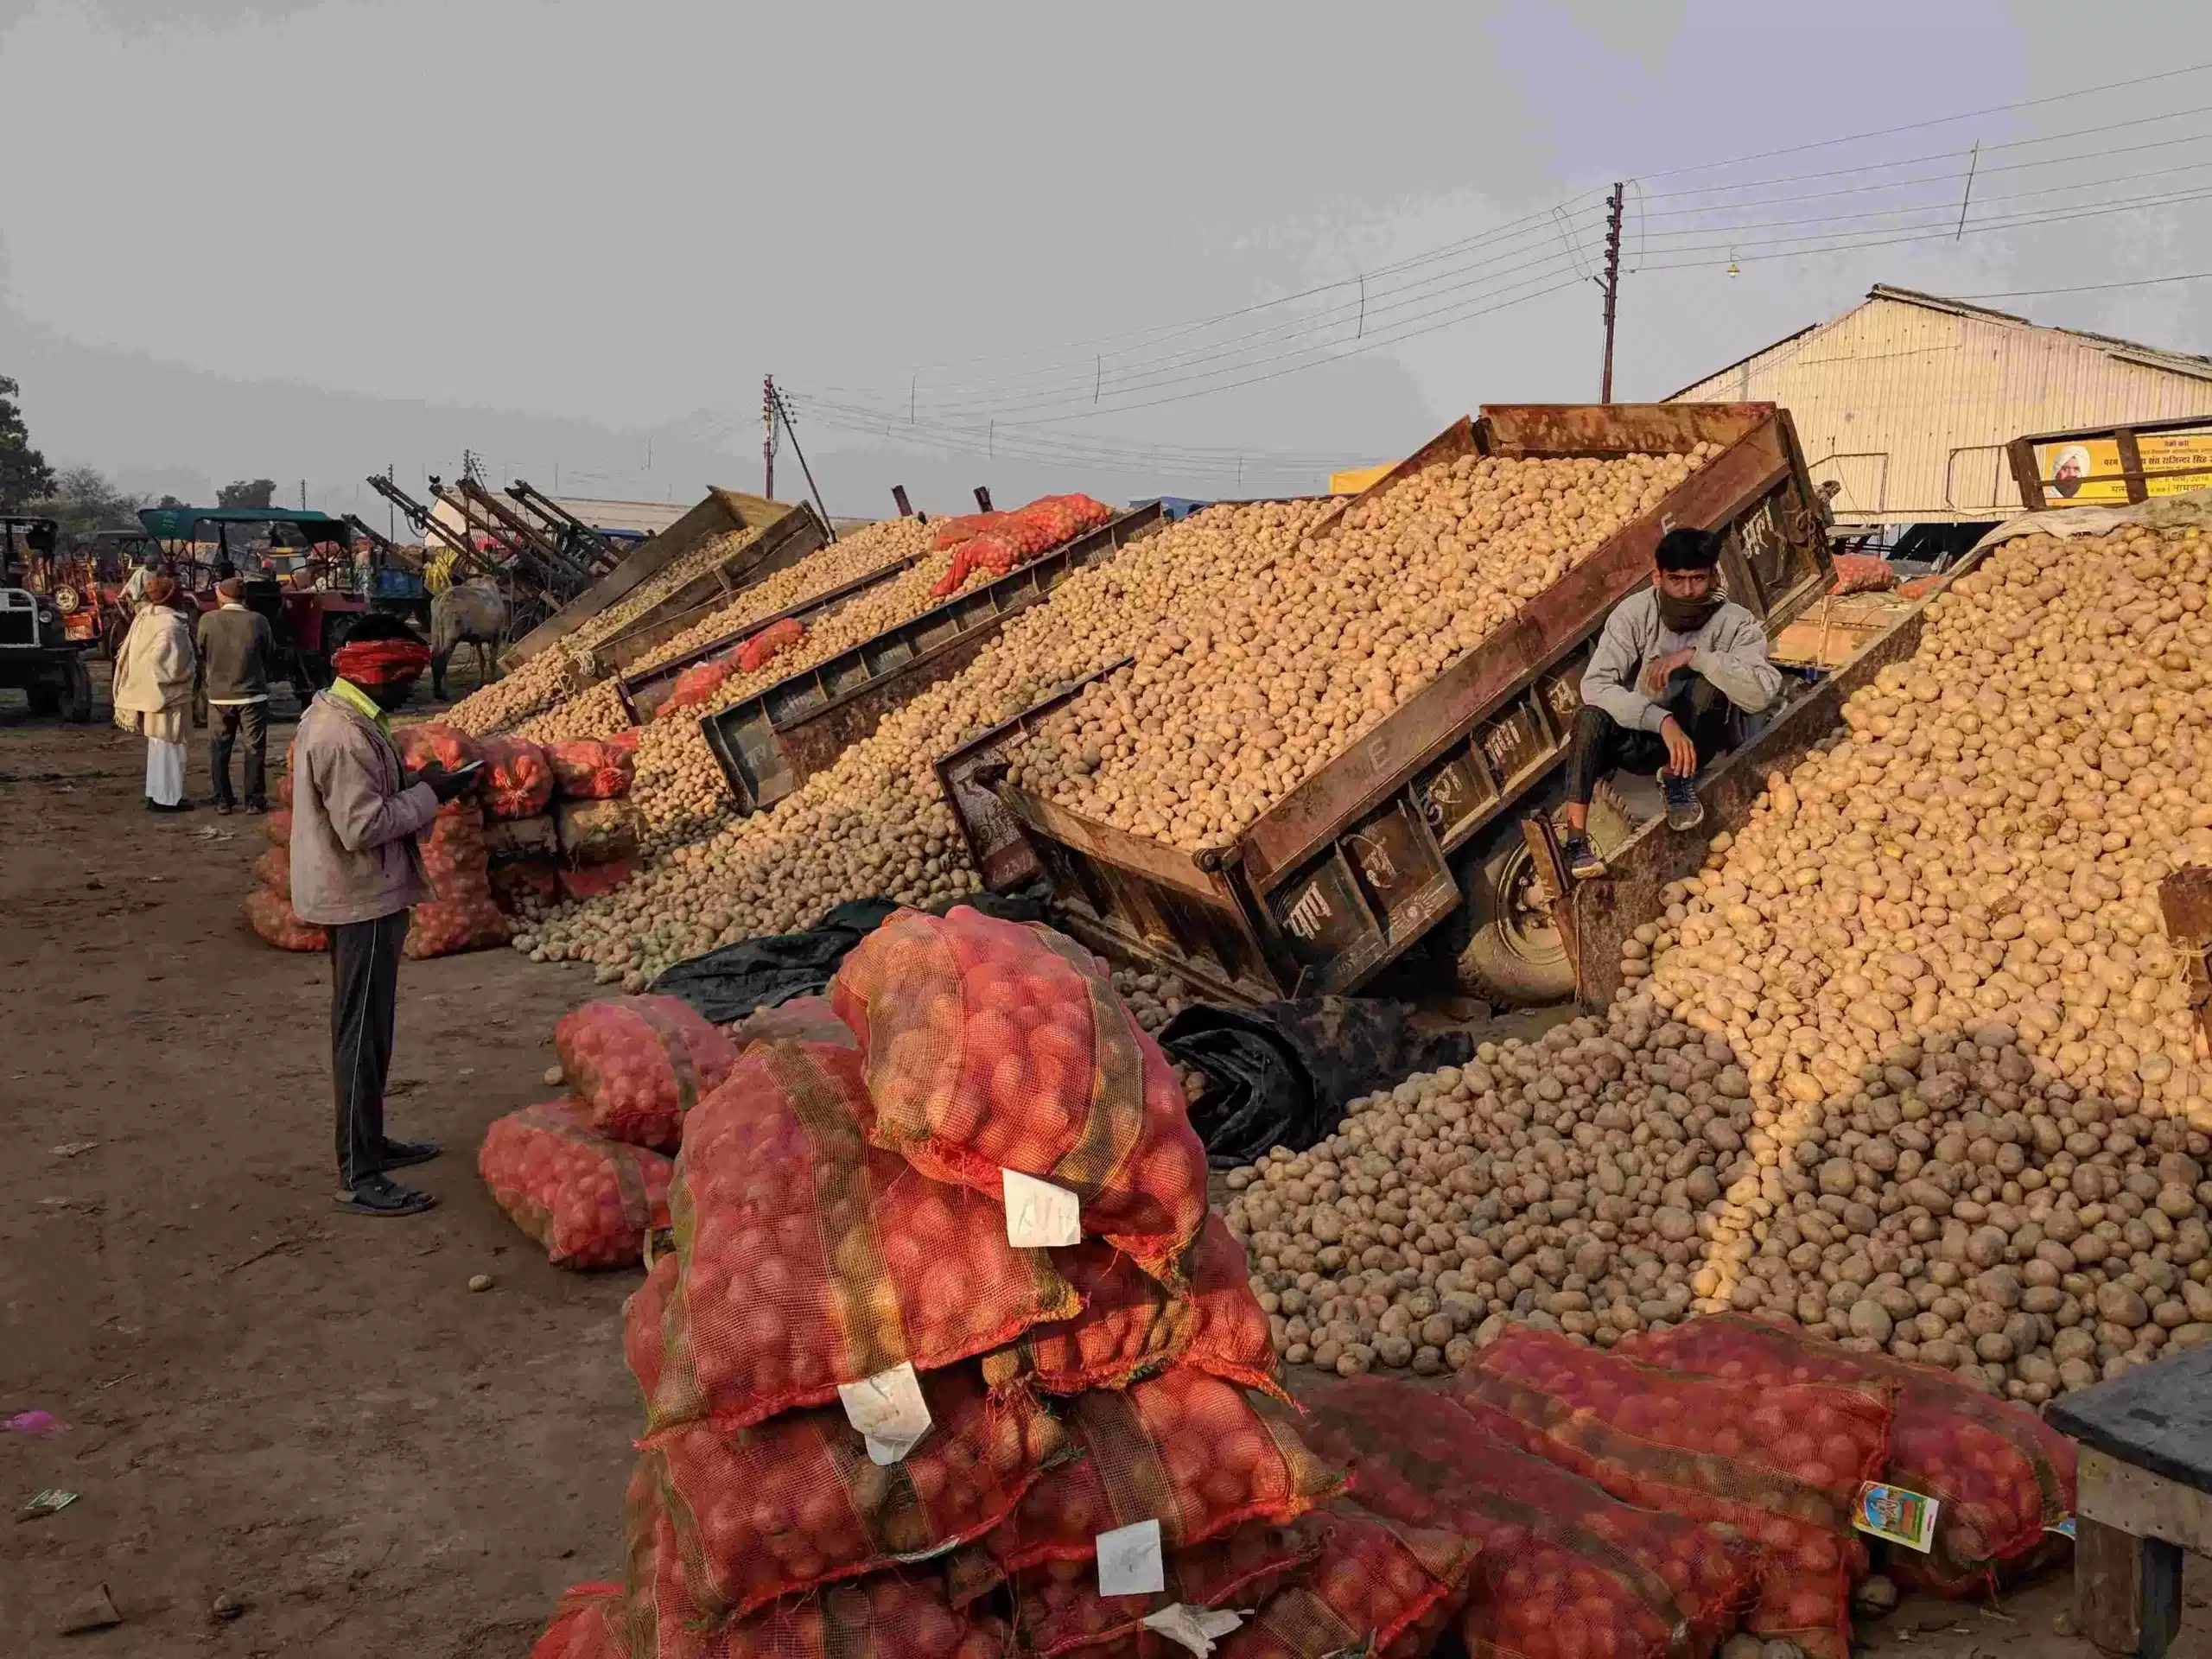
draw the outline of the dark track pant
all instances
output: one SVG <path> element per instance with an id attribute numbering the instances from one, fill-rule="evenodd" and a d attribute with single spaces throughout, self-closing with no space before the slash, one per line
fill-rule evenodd
<path id="1" fill-rule="evenodd" d="M 1658 734 L 1625 728 L 1601 709 L 1586 704 L 1579 713 L 1569 754 L 1567 801 L 1587 805 L 1598 781 L 1613 770 L 1654 774 L 1669 764 L 1665 741 Z M 1702 677 L 1686 671 L 1678 674 L 1668 696 L 1660 701 L 1694 744 L 1701 769 L 1729 747 L 1731 732 L 1731 707 L 1725 695 Z"/>
<path id="2" fill-rule="evenodd" d="M 209 745 L 213 799 L 217 805 L 237 805 L 230 784 L 230 762 L 234 745 L 242 734 L 245 742 L 243 764 L 245 802 L 248 807 L 266 807 L 265 767 L 268 706 L 266 702 L 211 706 L 208 712 L 211 728 Z"/>
<path id="3" fill-rule="evenodd" d="M 383 1168 L 385 1087 L 395 1039 L 397 976 L 410 914 L 404 910 L 375 920 L 329 926 L 334 973 L 332 1031 L 337 1154 L 340 1182 L 348 1188 Z"/>

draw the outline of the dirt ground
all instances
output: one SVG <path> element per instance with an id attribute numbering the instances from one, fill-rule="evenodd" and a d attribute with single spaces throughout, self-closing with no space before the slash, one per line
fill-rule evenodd
<path id="1" fill-rule="evenodd" d="M 404 967 L 391 1130 L 442 1140 L 448 1155 L 414 1174 L 444 1202 L 426 1217 L 383 1222 L 336 1213 L 327 1044 L 327 963 L 269 950 L 243 928 L 238 905 L 264 842 L 260 819 L 143 810 L 143 746 L 105 724 L 73 728 L 29 719 L 13 697 L 0 703 L 0 1418 L 42 1408 L 72 1426 L 54 1440 L 0 1432 L 0 1497 L 12 1511 L 47 1488 L 79 1495 L 59 1514 L 0 1527 L 0 1654 L 92 1656 L 390 1655 L 432 1659 L 523 1659 L 563 1585 L 619 1572 L 621 1497 L 639 1415 L 620 1351 L 619 1308 L 638 1274 L 582 1277 L 552 1270 L 493 1207 L 474 1173 L 474 1150 L 493 1117 L 543 1096 L 551 1021 L 592 989 L 582 969 L 534 964 L 504 950 Z M 2069 1599 L 2063 1576 L 1991 1608 L 1915 1601 L 1871 1630 L 1864 1652 L 1939 1659 L 2088 1659 L 2088 1645 L 2053 1631 Z M 66 1637 L 58 1627 L 104 1586 L 124 1623 Z M 2181 1659 L 2212 1652 L 2198 1573 Z M 206 796 L 205 747 L 195 742 L 188 787 Z"/>

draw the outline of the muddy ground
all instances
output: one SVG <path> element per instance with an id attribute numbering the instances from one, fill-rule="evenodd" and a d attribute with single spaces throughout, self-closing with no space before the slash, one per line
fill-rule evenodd
<path id="1" fill-rule="evenodd" d="M 551 1021 L 591 990 L 588 975 L 498 951 L 404 967 L 391 1131 L 441 1139 L 448 1155 L 415 1174 L 444 1202 L 426 1217 L 380 1222 L 334 1211 L 325 960 L 272 951 L 243 928 L 238 905 L 264 842 L 260 819 L 143 810 L 143 746 L 111 728 L 33 722 L 11 696 L 0 708 L 0 1418 L 43 1408 L 73 1426 L 53 1441 L 0 1433 L 0 1500 L 11 1510 L 49 1487 L 79 1494 L 58 1515 L 0 1527 L 0 1652 L 10 1656 L 407 1656 L 410 1659 L 522 1659 L 563 1585 L 618 1571 L 621 1499 L 638 1415 L 619 1345 L 619 1307 L 637 1274 L 581 1277 L 551 1270 L 493 1206 L 474 1174 L 474 1148 L 493 1117 L 543 1096 Z M 1868 1650 L 1890 1655 L 2087 1659 L 2088 1644 L 2052 1633 L 2069 1597 L 2063 1578 L 1987 1608 L 1915 1602 L 1881 1625 Z M 64 1637 L 58 1626 L 104 1586 L 124 1622 L 112 1630 Z M 2202 1605 L 2176 1654 L 2212 1654 Z M 195 739 L 189 787 L 206 797 L 206 753 Z"/>

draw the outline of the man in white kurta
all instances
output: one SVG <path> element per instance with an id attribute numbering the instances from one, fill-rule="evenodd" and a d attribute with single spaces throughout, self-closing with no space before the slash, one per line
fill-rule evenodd
<path id="1" fill-rule="evenodd" d="M 146 581 L 141 604 L 117 656 L 112 693 L 117 726 L 145 735 L 148 744 L 145 791 L 149 810 L 162 812 L 189 810 L 185 794 L 186 732 L 197 664 L 189 621 L 170 602 L 175 595 L 175 580 L 157 574 Z"/>

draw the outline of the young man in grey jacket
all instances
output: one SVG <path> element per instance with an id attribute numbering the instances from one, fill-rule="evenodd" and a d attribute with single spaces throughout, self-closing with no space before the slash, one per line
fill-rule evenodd
<path id="1" fill-rule="evenodd" d="M 1656 548 L 1651 587 L 1623 601 L 1609 616 L 1580 685 L 1582 702 L 1570 752 L 1565 855 L 1573 877 L 1585 880 L 1604 875 L 1607 868 L 1587 838 L 1587 813 L 1596 783 L 1610 771 L 1657 772 L 1665 793 L 1669 828 L 1681 833 L 1695 828 L 1705 816 L 1694 786 L 1697 772 L 1732 746 L 1738 712 L 1754 715 L 1770 707 L 1781 690 L 1781 676 L 1770 661 L 1765 628 L 1751 612 L 1726 600 L 1718 588 L 1719 538 L 1709 532 L 1681 527 L 1665 533 Z"/>
<path id="2" fill-rule="evenodd" d="M 290 875 L 293 910 L 302 919 L 328 930 L 334 968 L 333 1060 L 340 1209 L 383 1217 L 411 1215 L 432 1207 L 435 1198 L 391 1180 L 390 1173 L 438 1156 L 436 1143 L 392 1141 L 385 1135 L 384 1092 L 396 1034 L 397 972 L 411 907 L 435 896 L 416 840 L 442 804 L 474 789 L 477 775 L 427 768 L 410 781 L 390 737 L 389 714 L 403 705 L 430 654 L 397 618 L 372 613 L 331 659 L 338 677 L 313 700 L 299 724 L 294 753 Z"/>

